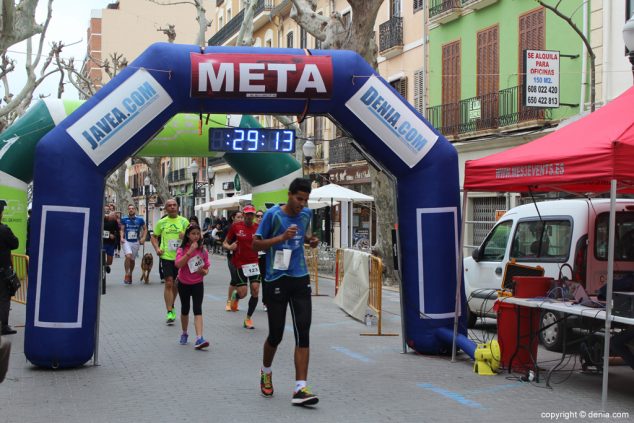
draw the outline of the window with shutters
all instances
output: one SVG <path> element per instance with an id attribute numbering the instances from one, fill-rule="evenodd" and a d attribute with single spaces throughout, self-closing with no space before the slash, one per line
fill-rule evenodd
<path id="1" fill-rule="evenodd" d="M 390 82 L 390 85 L 405 99 L 407 99 L 407 79 L 405 78 L 401 78 L 394 81 Z"/>
<path id="2" fill-rule="evenodd" d="M 459 40 L 454 42 L 443 45 L 442 50 L 442 125 L 444 134 L 456 134 L 459 126 L 460 114 L 459 104 L 461 87 L 460 86 L 460 74 L 461 44 Z"/>
<path id="3" fill-rule="evenodd" d="M 293 33 L 292 31 L 287 34 L 287 48 L 293 48 Z"/>
<path id="4" fill-rule="evenodd" d="M 497 24 L 496 26 L 477 32 L 477 93 L 480 109 L 480 119 L 476 119 L 476 129 L 479 130 L 497 127 L 498 113 L 499 77 L 499 30 Z"/>
<path id="5" fill-rule="evenodd" d="M 390 17 L 401 17 L 401 0 L 390 0 Z"/>
<path id="6" fill-rule="evenodd" d="M 424 84 L 424 69 L 420 69 L 414 72 L 414 107 L 421 115 L 425 115 L 424 110 L 424 97 L 425 93 Z"/>
<path id="7" fill-rule="evenodd" d="M 300 45 L 299 47 L 303 49 L 307 48 L 307 32 L 304 28 L 300 28 Z"/>
<path id="8" fill-rule="evenodd" d="M 423 10 L 423 0 L 413 0 L 413 11 L 416 12 L 422 10 Z"/>
<path id="9" fill-rule="evenodd" d="M 519 86 L 518 94 L 519 120 L 522 121 L 540 119 L 544 119 L 544 111 L 540 109 L 527 107 L 523 107 L 523 88 L 524 50 L 530 49 L 535 50 L 541 50 L 545 49 L 545 9 L 543 8 L 533 11 L 519 17 L 519 68 L 518 72 L 519 78 L 518 84 Z"/>

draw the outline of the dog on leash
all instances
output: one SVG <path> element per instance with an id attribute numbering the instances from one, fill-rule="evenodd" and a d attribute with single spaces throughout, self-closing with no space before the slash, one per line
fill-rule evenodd
<path id="1" fill-rule="evenodd" d="M 149 277 L 153 264 L 153 257 L 151 253 L 145 253 L 142 258 L 141 263 L 141 271 L 142 269 L 141 277 L 141 281 L 148 285 L 149 281 Z"/>

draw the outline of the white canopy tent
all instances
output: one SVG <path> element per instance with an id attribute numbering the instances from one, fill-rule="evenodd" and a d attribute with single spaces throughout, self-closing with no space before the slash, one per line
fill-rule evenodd
<path id="1" fill-rule="evenodd" d="M 208 212 L 212 210 L 216 210 L 235 209 L 239 208 L 241 204 L 245 204 L 251 202 L 252 194 L 247 194 L 245 195 L 235 195 L 231 197 L 227 197 L 205 203 L 195 206 L 195 211 L 201 211 Z"/>
<path id="2" fill-rule="evenodd" d="M 366 201 L 373 202 L 375 198 L 349 189 L 336 184 L 331 183 L 312 190 L 309 199 L 311 200 L 323 202 L 344 201 L 350 202 L 361 201 Z"/>
<path id="3" fill-rule="evenodd" d="M 198 205 L 195 208 L 196 211 L 201 211 L 208 212 L 212 210 L 218 210 L 237 209 L 246 204 L 251 203 L 252 198 L 252 194 L 246 194 L 244 195 L 227 197 Z M 330 205 L 330 203 L 323 201 L 315 201 L 311 199 L 308 205 L 310 209 L 319 209 Z"/>
<path id="4" fill-rule="evenodd" d="M 349 224 L 352 220 L 352 208 L 349 203 L 358 202 L 373 202 L 375 198 L 332 183 L 312 190 L 309 197 L 309 201 L 327 202 L 332 207 L 337 201 L 342 203 L 341 214 L 341 224 L 340 228 L 341 234 L 341 246 L 352 247 L 352 225 Z M 334 231 L 332 223 L 331 226 L 331 243 L 334 243 Z"/>

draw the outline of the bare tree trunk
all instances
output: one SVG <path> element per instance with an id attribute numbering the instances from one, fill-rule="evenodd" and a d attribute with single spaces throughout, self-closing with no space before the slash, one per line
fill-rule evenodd
<path id="1" fill-rule="evenodd" d="M 63 44 L 54 45 L 48 55 L 42 55 L 44 40 L 48 26 L 52 17 L 52 0 L 48 0 L 47 17 L 43 25 L 36 25 L 34 18 L 35 8 L 38 0 L 21 0 L 16 9 L 14 0 L 4 0 L 2 4 L 2 13 L 0 25 L 1 30 L 0 37 L 0 54 L 3 59 L 0 69 L 0 74 L 5 91 L 4 104 L 0 109 L 0 130 L 9 125 L 26 110 L 32 99 L 34 91 L 46 77 L 59 70 L 47 71 L 48 67 L 52 61 L 58 48 L 60 52 Z M 11 93 L 7 74 L 14 69 L 13 62 L 6 57 L 7 49 L 17 42 L 24 40 L 27 39 L 27 48 L 25 69 L 26 73 L 26 82 L 17 95 Z M 40 35 L 37 51 L 33 53 L 32 41 L 30 37 L 39 33 Z M 43 56 L 45 60 L 38 75 L 35 73 Z"/>
<path id="2" fill-rule="evenodd" d="M 136 159 L 144 163 L 148 167 L 150 180 L 152 185 L 153 185 L 156 193 L 163 203 L 171 198 L 168 184 L 165 178 L 161 177 L 161 157 L 148 158 L 144 157 L 136 157 Z"/>
<path id="3" fill-rule="evenodd" d="M 253 21 L 255 15 L 255 11 L 257 4 L 257 0 L 241 0 L 242 2 L 244 13 L 244 19 L 237 38 L 236 45 L 239 46 L 252 46 L 255 41 L 253 38 L 253 30 L 254 26 Z"/>
<path id="4" fill-rule="evenodd" d="M 183 4 L 189 4 L 195 7 L 197 16 L 196 20 L 198 23 L 199 29 L 194 43 L 204 49 L 207 44 L 206 37 L 205 37 L 207 28 L 211 27 L 212 21 L 207 21 L 206 14 L 206 10 L 203 6 L 203 0 L 188 0 L 169 2 L 165 2 L 157 0 L 147 0 L 155 4 L 163 6 L 169 6 Z M 168 25 L 168 28 L 174 29 L 174 25 Z M 174 31 L 174 39 L 175 37 L 175 29 Z M 169 40 L 169 34 L 167 34 Z"/>
<path id="5" fill-rule="evenodd" d="M 372 253 L 382 258 L 384 269 L 384 284 L 389 285 L 394 285 L 398 284 L 398 276 L 393 266 L 394 260 L 394 255 L 392 249 L 391 231 L 394 227 L 396 220 L 396 209 L 387 205 L 394 204 L 395 194 L 395 187 L 391 180 L 382 172 L 378 172 L 370 165 L 370 173 L 376 216 L 377 237 Z"/>
<path id="6" fill-rule="evenodd" d="M 126 185 L 125 175 L 127 167 L 127 163 L 125 161 L 114 174 L 110 177 L 109 182 L 107 186 L 114 190 L 116 195 L 116 209 L 123 212 L 123 211 L 127 210 L 127 204 L 134 204 L 134 202 L 130 191 Z"/>
<path id="7" fill-rule="evenodd" d="M 35 22 L 35 10 L 39 0 L 21 0 L 17 6 L 13 0 L 3 0 L 0 11 L 0 51 L 5 53 L 8 48 L 37 34 L 41 34 L 44 30 L 44 26 L 40 25 Z M 53 1 L 49 0 L 49 9 Z"/>

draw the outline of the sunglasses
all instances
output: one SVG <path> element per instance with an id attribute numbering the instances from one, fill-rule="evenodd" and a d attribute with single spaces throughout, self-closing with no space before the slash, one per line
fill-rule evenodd
<path id="1" fill-rule="evenodd" d="M 257 219 L 258 218 L 262 218 L 263 216 L 263 214 L 256 214 Z"/>

